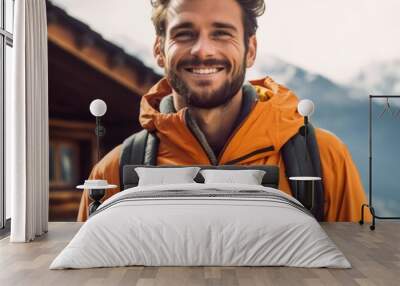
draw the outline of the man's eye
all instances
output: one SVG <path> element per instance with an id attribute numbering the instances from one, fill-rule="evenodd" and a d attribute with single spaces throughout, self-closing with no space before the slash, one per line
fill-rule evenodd
<path id="1" fill-rule="evenodd" d="M 232 36 L 229 32 L 223 31 L 216 31 L 212 34 L 214 34 L 214 36 L 219 37 L 232 37 Z"/>
<path id="2" fill-rule="evenodd" d="M 175 38 L 181 40 L 190 39 L 194 37 L 194 34 L 195 33 L 187 31 L 189 32 L 180 32 L 175 35 Z"/>

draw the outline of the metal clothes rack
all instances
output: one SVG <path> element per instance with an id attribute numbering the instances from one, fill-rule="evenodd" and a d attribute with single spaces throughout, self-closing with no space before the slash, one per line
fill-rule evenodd
<path id="1" fill-rule="evenodd" d="M 377 215 L 373 206 L 372 199 L 372 100 L 375 98 L 386 98 L 387 104 L 384 111 L 381 115 L 387 110 L 385 109 L 390 109 L 390 106 L 388 102 L 389 98 L 399 98 L 400 100 L 400 95 L 369 95 L 369 204 L 363 204 L 361 208 L 361 220 L 359 221 L 360 225 L 364 224 L 364 209 L 365 207 L 369 208 L 370 212 L 372 216 L 372 225 L 370 225 L 370 229 L 373 230 L 375 229 L 375 219 L 400 219 L 400 217 L 386 217 Z"/>

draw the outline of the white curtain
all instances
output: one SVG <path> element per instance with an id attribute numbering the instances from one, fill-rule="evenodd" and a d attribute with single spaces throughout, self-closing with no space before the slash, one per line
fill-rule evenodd
<path id="1" fill-rule="evenodd" d="M 10 242 L 28 242 L 48 231 L 48 193 L 49 189 L 48 176 L 48 79 L 46 4 L 45 0 L 15 0 L 14 35 L 14 49 L 13 91 L 10 97 L 6 98 L 6 187 L 11 189 L 11 231 Z"/>

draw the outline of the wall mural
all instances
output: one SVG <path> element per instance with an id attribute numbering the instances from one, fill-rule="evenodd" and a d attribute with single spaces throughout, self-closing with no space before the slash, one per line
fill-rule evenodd
<path id="1" fill-rule="evenodd" d="M 107 131 L 102 144 L 101 154 L 105 155 L 130 135 L 141 129 L 141 125 L 155 123 L 139 121 L 140 99 L 164 74 L 165 65 L 171 64 L 153 56 L 155 33 L 151 20 L 151 4 L 120 0 L 118 5 L 113 4 L 114 14 L 108 14 L 110 1 L 67 1 L 55 0 L 48 3 L 49 59 L 49 87 L 51 154 L 51 167 L 50 220 L 76 220 L 82 193 L 74 188 L 87 179 L 96 160 L 94 119 L 89 110 L 89 104 L 94 99 L 99 98 L 107 102 L 108 109 L 103 121 Z M 312 99 L 316 109 L 310 119 L 313 125 L 333 132 L 345 143 L 360 173 L 364 190 L 368 191 L 368 94 L 399 94 L 400 72 L 400 62 L 396 53 L 400 44 L 392 32 L 396 17 L 392 17 L 390 5 L 373 1 L 352 1 L 345 10 L 335 1 L 329 1 L 324 8 L 317 1 L 303 0 L 295 4 L 291 1 L 268 1 L 265 14 L 259 20 L 257 59 L 254 66 L 246 71 L 246 80 L 270 76 L 275 82 L 292 89 L 300 99 Z M 377 213 L 386 216 L 398 215 L 400 196 L 396 186 L 398 118 L 382 112 L 387 106 L 386 102 L 377 100 L 372 107 L 376 120 L 374 124 L 374 202 Z M 197 160 L 183 155 L 173 163 L 166 152 L 161 163 L 192 164 L 228 163 L 259 149 L 261 155 L 239 161 L 246 164 L 261 163 L 275 163 L 265 148 L 269 147 L 267 140 L 253 149 L 249 147 L 252 143 L 241 144 L 245 151 L 234 154 L 222 143 L 227 140 L 209 141 L 208 148 L 198 153 Z M 220 72 L 220 68 L 230 70 L 232 61 L 215 61 L 205 62 L 217 70 L 200 70 L 197 62 L 182 62 L 188 73 L 207 73 Z M 180 138 L 180 125 L 173 130 L 178 134 L 170 139 L 177 146 L 188 146 L 181 150 L 196 153 L 195 141 Z M 234 74 L 231 84 L 225 84 L 220 93 L 222 101 L 233 92 L 222 92 L 236 89 L 235 83 L 240 83 L 241 72 Z M 222 102 L 202 101 L 192 92 L 185 100 L 199 106 L 210 104 L 217 105 Z M 183 93 L 191 88 L 185 85 L 190 79 L 169 74 Z M 186 29 L 174 36 L 188 42 L 195 35 Z M 379 45 L 369 43 L 371 29 L 379 29 Z M 161 85 L 160 92 L 151 99 L 153 106 L 159 107 L 162 92 L 170 92 Z M 267 134 L 273 127 L 259 125 L 258 132 Z M 262 100 L 270 98 L 268 91 L 257 90 Z M 306 16 L 300 19 L 290 11 L 303 10 Z M 390 106 L 396 113 L 400 104 L 393 101 Z M 163 108 L 175 107 L 171 102 L 163 101 Z M 377 16 L 371 21 L 371 6 Z M 193 126 L 192 131 L 197 139 L 201 139 Z M 220 134 L 229 139 L 230 131 Z M 314 22 L 323 23 L 320 28 L 315 27 Z M 313 7 L 306 11 L 302 6 Z M 285 20 L 282 26 L 282 18 L 285 13 Z M 302 125 L 303 119 L 295 123 Z M 147 110 L 151 115 L 151 105 Z"/>

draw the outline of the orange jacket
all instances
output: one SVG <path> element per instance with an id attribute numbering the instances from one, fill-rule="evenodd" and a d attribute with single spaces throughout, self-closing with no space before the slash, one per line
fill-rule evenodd
<path id="1" fill-rule="evenodd" d="M 225 146 L 218 159 L 218 163 L 221 165 L 257 150 L 273 145 L 275 150 L 256 154 L 237 163 L 240 165 L 259 165 L 263 164 L 278 165 L 280 169 L 280 190 L 291 194 L 289 184 L 285 174 L 285 169 L 280 152 L 281 147 L 294 135 L 298 132 L 303 123 L 303 119 L 297 112 L 298 99 L 290 90 L 274 82 L 270 77 L 250 82 L 257 91 L 258 99 L 250 113 L 233 133 Z M 325 197 L 325 221 L 358 221 L 360 217 L 360 207 L 366 200 L 358 171 L 345 144 L 332 133 L 316 128 L 316 138 L 318 143 L 322 168 Z M 158 165 L 209 165 L 210 161 L 203 148 L 187 126 L 184 115 L 188 108 L 182 109 L 175 113 L 163 114 L 158 109 L 161 98 L 171 93 L 171 89 L 164 78 L 150 90 L 141 100 L 140 122 L 143 128 L 154 131 L 160 140 L 157 161 Z M 90 176 L 91 179 L 107 179 L 110 184 L 119 184 L 119 161 L 121 150 L 120 144 L 104 157 L 94 168 Z M 83 221 L 87 219 L 87 208 L 89 201 L 86 189 L 82 196 L 78 217 L 78 221 Z M 118 189 L 108 190 L 107 198 L 119 191 Z"/>

